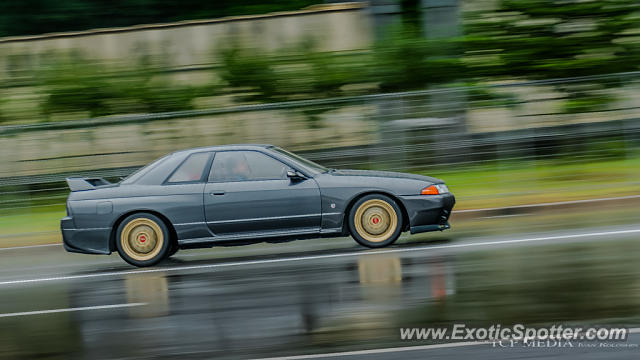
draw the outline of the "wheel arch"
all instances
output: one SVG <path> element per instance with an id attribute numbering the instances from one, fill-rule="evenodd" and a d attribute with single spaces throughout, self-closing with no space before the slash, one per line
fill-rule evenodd
<path id="1" fill-rule="evenodd" d="M 111 227 L 111 231 L 109 239 L 109 250 L 112 252 L 116 251 L 116 244 L 117 230 L 121 223 L 129 216 L 140 213 L 147 213 L 156 216 L 162 220 L 169 231 L 170 235 L 170 242 L 177 246 L 177 233 L 172 223 L 166 216 L 161 213 L 157 211 L 145 209 L 138 209 L 126 212 L 119 216 Z"/>
<path id="2" fill-rule="evenodd" d="M 369 195 L 373 195 L 377 194 L 386 196 L 392 199 L 397 204 L 401 211 L 402 221 L 402 230 L 403 232 L 408 230 L 410 226 L 408 213 L 404 205 L 400 199 L 392 193 L 380 190 L 372 190 L 368 191 L 365 191 L 356 195 L 350 200 L 345 208 L 342 226 L 342 232 L 345 234 L 349 234 L 349 216 L 352 209 L 356 202 L 363 197 Z"/>

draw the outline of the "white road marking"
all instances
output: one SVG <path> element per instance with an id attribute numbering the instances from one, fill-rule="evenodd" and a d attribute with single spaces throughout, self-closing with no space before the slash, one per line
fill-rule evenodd
<path id="1" fill-rule="evenodd" d="M 470 342 L 460 342 L 414 346 L 396 347 L 361 350 L 350 351 L 329 353 L 317 354 L 300 355 L 277 357 L 263 358 L 253 359 L 256 360 L 296 360 L 320 358 L 339 357 L 376 354 L 389 353 L 435 349 L 436 349 L 483 345 L 492 343 L 489 341 L 472 341 Z M 640 328 L 629 328 L 628 330 L 629 334 L 640 333 Z"/>
<path id="2" fill-rule="evenodd" d="M 25 316 L 47 314 L 67 312 L 87 311 L 92 310 L 98 310 L 120 308 L 124 308 L 142 306 L 149 304 L 147 303 L 124 303 L 126 304 L 121 304 L 105 305 L 85 307 L 67 308 L 59 309 L 43 310 L 24 312 L 8 313 L 0 314 L 0 318 L 11 317 Z"/>
<path id="3" fill-rule="evenodd" d="M 456 343 L 432 344 L 431 345 L 413 346 L 400 347 L 382 348 L 366 350 L 361 350 L 331 353 L 302 355 L 266 358 L 253 359 L 256 360 L 295 360 L 308 359 L 332 357 L 354 356 L 359 355 L 365 355 L 400 352 L 435 349 L 448 348 L 467 346 L 474 346 L 488 344 L 485 342 L 458 342 Z"/>
<path id="4" fill-rule="evenodd" d="M 515 217 L 524 216 L 528 214 L 511 214 L 509 215 L 502 215 L 490 216 L 482 217 L 482 219 L 487 219 L 504 218 Z"/>
<path id="5" fill-rule="evenodd" d="M 418 251 L 423 251 L 458 248 L 487 246 L 509 244 L 535 242 L 564 239 L 573 239 L 591 237 L 597 237 L 617 235 L 634 234 L 640 233 L 640 229 L 625 230 L 584 233 L 560 235 L 509 240 L 489 241 L 471 243 L 440 245 L 431 245 L 407 248 L 400 248 L 379 250 L 357 251 L 346 253 L 314 255 L 274 259 L 253 260 L 223 263 L 180 266 L 160 268 L 108 272 L 88 274 L 72 275 L 27 279 L 1 281 L 0 286 L 33 283 L 72 280 L 105 277 L 112 277 L 125 275 L 164 272 L 183 271 L 199 269 L 207 269 L 264 264 L 292 262 L 322 259 L 361 256 Z"/>
<path id="6" fill-rule="evenodd" d="M 43 247 L 62 246 L 62 244 L 60 243 L 56 243 L 54 244 L 49 244 L 35 245 L 21 246 L 2 248 L 0 248 L 0 251 L 13 250 L 27 249 Z"/>
<path id="7" fill-rule="evenodd" d="M 552 202 L 536 204 L 529 204 L 509 206 L 504 207 L 484 208 L 477 209 L 457 210 L 453 210 L 451 214 L 460 213 L 482 212 L 484 211 L 495 211 L 508 209 L 529 208 L 537 207 L 554 206 L 576 204 L 593 202 L 610 201 L 617 200 L 636 199 L 640 199 L 640 195 L 628 195 L 630 196 L 613 197 L 601 198 L 589 199 L 566 201 L 556 202 Z"/>

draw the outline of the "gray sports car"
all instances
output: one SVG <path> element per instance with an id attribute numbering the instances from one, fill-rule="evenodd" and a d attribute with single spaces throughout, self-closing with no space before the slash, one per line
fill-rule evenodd
<path id="1" fill-rule="evenodd" d="M 184 248 L 247 244 L 261 241 L 274 242 L 305 238 L 351 235 L 360 245 L 375 248 L 392 244 L 404 230 L 413 233 L 449 229 L 448 221 L 455 199 L 442 180 L 424 176 L 390 172 L 329 169 L 272 145 L 227 145 L 183 150 L 162 157 L 115 184 L 100 178 L 69 177 L 67 182 L 71 191 L 67 201 L 67 216 L 60 221 L 66 251 L 93 254 L 109 254 L 116 250 L 125 261 L 136 266 L 150 266 Z"/>

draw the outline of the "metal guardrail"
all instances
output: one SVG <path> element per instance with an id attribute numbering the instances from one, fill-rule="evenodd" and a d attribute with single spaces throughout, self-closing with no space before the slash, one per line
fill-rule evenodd
<path id="1" fill-rule="evenodd" d="M 0 126 L 0 136 L 26 131 L 52 130 L 74 128 L 83 128 L 107 125 L 149 122 L 212 115 L 219 115 L 235 113 L 274 110 L 293 109 L 324 105 L 333 107 L 350 103 L 369 103 L 379 100 L 390 100 L 433 95 L 454 94 L 460 94 L 465 97 L 467 93 L 475 89 L 497 89 L 534 86 L 575 83 L 602 80 L 612 80 L 640 78 L 640 71 L 602 75 L 516 82 L 497 84 L 470 86 L 403 92 L 388 93 L 320 99 L 300 100 L 273 103 L 232 106 L 228 107 L 146 114 L 121 115 L 60 122 L 46 122 L 34 124 L 12 125 Z"/>
<path id="2" fill-rule="evenodd" d="M 640 118 L 585 124 L 575 124 L 499 132 L 484 133 L 462 137 L 458 133 L 440 135 L 440 143 L 420 143 L 421 140 L 428 140 L 432 135 L 415 135 L 411 139 L 419 143 L 399 145 L 380 143 L 363 146 L 336 148 L 314 151 L 301 152 L 302 155 L 314 161 L 333 167 L 341 167 L 367 164 L 372 159 L 398 153 L 409 154 L 435 150 L 445 154 L 449 151 L 456 150 L 455 156 L 443 155 L 451 159 L 449 163 L 437 162 L 430 164 L 421 164 L 421 168 L 434 168 L 459 164 L 479 163 L 491 159 L 512 160 L 523 159 L 522 155 L 517 158 L 505 155 L 521 153 L 524 147 L 533 150 L 546 150 L 557 149 L 548 155 L 532 155 L 528 157 L 540 159 L 553 156 L 559 152 L 568 156 L 572 153 L 562 149 L 572 146 L 571 144 L 559 144 L 560 141 L 568 142 L 585 140 L 594 145 L 610 144 L 616 141 L 606 140 L 606 137 L 623 134 L 631 140 L 640 140 Z M 0 188 L 10 186 L 19 186 L 63 182 L 66 177 L 76 175 L 91 177 L 118 178 L 128 175 L 144 164 L 139 166 L 110 168 L 36 175 L 0 178 Z M 532 145 L 533 142 L 556 142 L 552 145 Z M 502 149 L 487 150 L 485 149 L 502 145 Z M 406 164 L 400 164 L 395 169 L 407 168 Z M 580 151 L 576 154 L 585 154 L 585 151 Z"/>
<path id="3" fill-rule="evenodd" d="M 382 167 L 389 170 L 414 171 L 437 169 L 441 172 L 490 161 L 508 162 L 551 159 L 561 154 L 564 162 L 605 159 L 613 152 L 634 156 L 640 147 L 640 106 L 618 106 L 596 111 L 599 115 L 606 114 L 596 121 L 582 122 L 583 114 L 571 123 L 529 126 L 538 117 L 557 119 L 567 114 L 547 112 L 520 114 L 513 118 L 516 129 L 473 131 L 468 129 L 463 116 L 473 111 L 545 104 L 559 100 L 557 95 L 520 101 L 504 101 L 492 99 L 475 99 L 472 93 L 478 90 L 496 91 L 520 88 L 534 88 L 594 81 L 601 82 L 640 81 L 640 71 L 597 76 L 508 83 L 485 86 L 461 87 L 337 98 L 307 100 L 152 114 L 119 116 L 75 121 L 5 126 L 0 127 L 0 139 L 25 132 L 54 131 L 62 129 L 94 128 L 122 124 L 136 124 L 174 119 L 185 119 L 203 116 L 216 117 L 222 115 L 267 111 L 333 110 L 355 104 L 376 109 L 372 121 L 379 125 L 376 131 L 378 140 L 362 145 L 337 147 L 329 143 L 324 144 L 324 148 L 300 152 L 306 157 L 332 167 L 350 167 L 361 168 Z M 0 211 L 33 207 L 62 205 L 66 188 L 63 182 L 68 175 L 98 176 L 113 179 L 129 174 L 139 166 L 121 166 L 105 163 L 102 169 L 72 170 L 60 169 L 51 173 L 0 178 Z M 618 119 L 606 121 L 610 116 Z"/>
<path id="4" fill-rule="evenodd" d="M 139 165 L 134 167 L 110 168 L 104 169 L 66 172 L 50 174 L 35 175 L 26 177 L 24 176 L 10 177 L 0 178 L 0 189 L 4 187 L 48 184 L 64 182 L 67 177 L 74 176 L 99 177 L 108 178 L 117 178 L 127 176 L 140 167 Z M 37 190 L 31 190 L 34 191 L 42 191 L 42 189 Z M 1 191 L 0 195 L 4 194 Z M 21 190 L 24 192 L 28 190 Z M 62 188 L 66 189 L 66 186 Z"/>

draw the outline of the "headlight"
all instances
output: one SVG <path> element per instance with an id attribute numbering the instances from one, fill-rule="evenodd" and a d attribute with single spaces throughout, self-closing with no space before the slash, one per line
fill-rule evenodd
<path id="1" fill-rule="evenodd" d="M 449 189 L 448 189 L 447 185 L 443 184 L 437 184 L 435 185 L 441 195 L 442 194 L 449 193 Z"/>
<path id="2" fill-rule="evenodd" d="M 449 191 L 448 187 L 444 184 L 435 184 L 422 189 L 421 194 L 424 195 L 434 195 L 445 194 L 449 192 Z"/>

